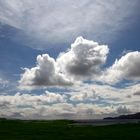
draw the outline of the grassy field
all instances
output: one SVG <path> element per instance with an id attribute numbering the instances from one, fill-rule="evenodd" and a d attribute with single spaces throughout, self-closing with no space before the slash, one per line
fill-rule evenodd
<path id="1" fill-rule="evenodd" d="M 91 140 L 140 140 L 140 124 L 121 124 L 105 126 L 87 126 L 77 125 L 73 125 L 71 121 L 63 121 L 65 120 L 57 121 L 28 121 L 4 120 L 0 120 L 0 140 Z"/>

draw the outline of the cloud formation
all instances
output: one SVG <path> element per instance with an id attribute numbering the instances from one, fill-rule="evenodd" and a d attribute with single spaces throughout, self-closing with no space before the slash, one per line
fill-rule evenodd
<path id="1" fill-rule="evenodd" d="M 107 55 L 109 51 L 108 46 L 104 45 L 100 45 L 96 42 L 89 40 L 87 40 L 82 37 L 78 37 L 73 44 L 72 44 L 70 49 L 65 53 L 61 53 L 59 57 L 57 58 L 57 62 L 60 67 L 61 72 L 64 73 L 70 77 L 72 77 L 75 79 L 86 78 L 92 76 L 92 79 L 95 75 L 96 76 L 101 73 L 100 67 L 106 62 Z"/>
<path id="2" fill-rule="evenodd" d="M 25 72 L 21 75 L 20 83 L 20 87 L 23 88 L 31 88 L 44 86 L 70 86 L 74 84 L 79 82 L 83 82 L 86 80 L 104 83 L 113 85 L 120 82 L 124 80 L 139 81 L 140 81 L 140 70 L 139 72 L 140 66 L 140 52 L 137 51 L 133 52 L 129 52 L 123 56 L 119 59 L 116 59 L 116 60 L 112 66 L 108 67 L 102 67 L 106 62 L 107 56 L 109 52 L 109 49 L 107 45 L 99 45 L 98 43 L 91 40 L 84 39 L 83 37 L 77 37 L 74 43 L 72 43 L 70 48 L 65 52 L 60 53 L 60 55 L 55 59 L 51 57 L 47 54 L 39 55 L 37 57 L 37 63 L 36 67 L 30 68 L 25 68 Z"/>
<path id="3" fill-rule="evenodd" d="M 29 37 L 32 39 L 27 38 L 26 42 L 34 47 L 42 47 L 41 45 L 34 45 L 38 42 L 40 43 L 44 41 L 48 45 L 48 42 L 52 44 L 70 42 L 75 38 L 80 35 L 85 35 L 90 38 L 93 37 L 98 40 L 113 40 L 110 38 L 115 37 L 116 39 L 116 34 L 124 27 L 126 28 L 133 20 L 132 16 L 138 13 L 136 9 L 139 4 L 139 0 L 133 0 L 135 1 L 127 0 L 107 0 L 109 1 L 104 0 L 100 1 L 96 0 L 93 1 L 89 0 L 74 0 L 69 1 L 63 0 L 59 1 L 55 0 L 51 1 L 51 0 L 45 1 L 47 0 L 35 0 L 37 1 L 31 0 L 30 1 L 24 0 L 21 1 L 17 0 L 0 0 L 0 20 L 1 22 L 17 28 L 21 30 Z M 23 35 L 21 41 L 23 41 Z M 47 46 L 46 44 L 43 47 Z"/>
<path id="4" fill-rule="evenodd" d="M 37 66 L 30 69 L 26 68 L 25 67 L 25 71 L 21 78 L 21 80 L 19 81 L 22 86 L 22 88 L 25 88 L 31 86 L 31 87 L 38 86 L 51 86 L 55 85 L 56 86 L 66 85 L 70 85 L 73 83 L 70 80 L 65 77 L 65 75 L 64 75 L 58 71 L 57 65 L 54 59 L 52 58 L 47 54 L 42 54 L 44 55 L 38 55 L 37 58 Z"/>
<path id="5" fill-rule="evenodd" d="M 138 91 L 140 86 L 140 84 L 130 85 L 122 89 L 123 88 L 116 88 L 108 85 L 88 84 L 83 84 L 85 83 L 72 87 L 67 87 L 68 90 L 64 92 L 60 90 L 60 91 L 51 92 L 47 91 L 43 91 L 42 94 L 39 95 L 35 93 L 30 92 L 30 94 L 27 94 L 24 90 L 24 93 L 19 93 L 12 95 L 8 95 L 8 93 L 6 94 L 0 95 L 0 117 L 12 118 L 27 119 L 97 119 L 109 116 L 117 116 L 121 114 L 124 114 L 138 112 L 140 108 L 139 100 L 138 96 L 134 96 L 134 91 Z M 128 98 L 128 95 L 132 96 Z"/>
<path id="6" fill-rule="evenodd" d="M 72 44 L 70 49 L 66 52 L 61 53 L 57 58 L 56 60 L 48 55 L 49 54 L 38 55 L 37 58 L 37 66 L 30 69 L 26 68 L 24 74 L 22 74 L 20 82 L 21 88 L 35 87 L 38 86 L 60 86 L 71 85 L 77 81 L 81 79 L 88 79 L 90 76 L 95 77 L 101 73 L 100 67 L 105 63 L 107 55 L 109 51 L 108 46 L 104 45 L 100 45 L 96 42 L 89 40 L 87 40 L 82 37 L 78 37 L 73 44 Z"/>
<path id="7" fill-rule="evenodd" d="M 109 67 L 102 77 L 103 81 L 106 81 L 107 83 L 114 84 L 119 82 L 123 80 L 127 80 L 140 81 L 140 60 L 139 62 L 140 58 L 140 52 L 136 51 L 134 52 L 130 52 L 121 57 L 118 61 L 117 58 L 115 62 L 111 67 Z"/>
<path id="8" fill-rule="evenodd" d="M 57 103 L 65 103 L 67 99 L 67 96 L 66 95 L 62 95 L 57 93 L 54 93 L 46 91 L 44 94 L 38 95 L 22 94 L 19 93 L 19 92 L 14 95 L 0 95 L 1 99 L 0 97 L 0 106 L 3 107 L 5 106 L 6 107 L 9 105 L 13 106 L 13 105 L 18 107 L 22 107 L 23 105 L 23 108 L 34 106 L 43 105 L 49 105 Z"/>

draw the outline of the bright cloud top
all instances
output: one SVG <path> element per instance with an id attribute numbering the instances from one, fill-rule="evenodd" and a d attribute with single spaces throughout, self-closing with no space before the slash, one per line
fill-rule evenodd
<path id="1" fill-rule="evenodd" d="M 0 20 L 1 22 L 17 28 L 24 32 L 28 37 L 34 38 L 34 41 L 28 41 L 32 47 L 38 47 L 38 45 L 32 44 L 36 39 L 39 43 L 42 41 L 51 43 L 55 43 L 62 42 L 60 43 L 70 42 L 76 37 L 80 35 L 85 35 L 88 37 L 94 36 L 95 39 L 106 40 L 110 40 L 117 32 L 123 28 L 129 26 L 127 25 L 133 21 L 131 17 L 138 10 L 134 10 L 139 3 L 139 0 L 133 0 L 135 1 L 127 0 L 107 0 L 109 1 L 103 0 L 102 1 L 96 0 L 93 1 L 89 0 L 62 0 L 58 2 L 57 0 L 31 0 L 29 1 L 25 0 L 19 1 L 21 0 L 0 0 Z M 129 22 L 125 19 L 131 20 Z M 23 35 L 21 40 L 23 42 Z"/>
<path id="2" fill-rule="evenodd" d="M 78 37 L 75 41 L 71 46 L 70 50 L 68 50 L 68 52 L 60 54 L 57 59 L 58 66 L 60 66 L 60 70 L 68 76 L 71 77 L 75 78 L 73 79 L 86 78 L 92 76 L 93 78 L 94 74 L 96 77 L 101 72 L 100 68 L 106 61 L 107 55 L 109 51 L 108 46 L 106 45 L 100 45 L 96 42 L 89 40 L 83 39 L 82 37 Z"/>

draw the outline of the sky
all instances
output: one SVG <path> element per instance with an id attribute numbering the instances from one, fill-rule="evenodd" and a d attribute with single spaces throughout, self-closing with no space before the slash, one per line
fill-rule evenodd
<path id="1" fill-rule="evenodd" d="M 44 119 L 48 120 L 53 119 L 101 119 L 105 117 L 126 114 L 135 113 L 140 111 L 140 25 L 140 14 L 139 12 L 140 4 L 139 0 L 83 0 L 27 0 L 0 0 L 0 118 L 6 118 L 29 119 Z"/>

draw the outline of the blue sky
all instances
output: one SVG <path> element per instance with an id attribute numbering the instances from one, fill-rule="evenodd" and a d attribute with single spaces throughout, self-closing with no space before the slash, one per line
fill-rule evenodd
<path id="1" fill-rule="evenodd" d="M 27 119 L 94 119 L 136 112 L 140 111 L 139 109 L 140 93 L 140 39 L 140 16 L 139 12 L 140 4 L 139 0 L 124 0 L 123 2 L 120 0 L 102 0 L 98 1 L 86 0 L 64 0 L 60 1 L 56 0 L 28 0 L 4 0 L 0 0 L 0 111 L 0 117 Z"/>

